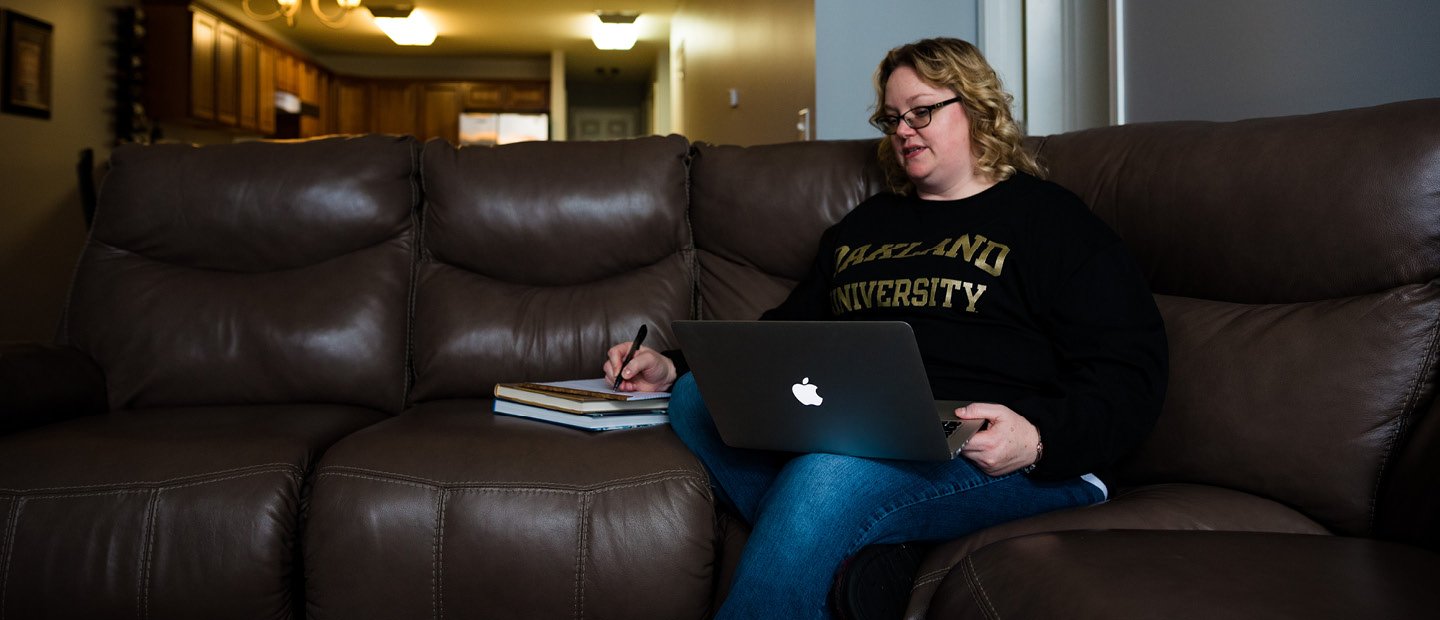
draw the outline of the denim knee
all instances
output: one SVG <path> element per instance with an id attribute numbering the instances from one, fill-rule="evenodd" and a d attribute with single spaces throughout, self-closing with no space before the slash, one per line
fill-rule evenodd
<path id="1" fill-rule="evenodd" d="M 787 512 L 795 519 L 804 523 L 807 529 L 826 519 L 834 520 L 847 518 L 860 498 L 868 494 L 875 482 L 862 473 L 868 464 L 862 459 L 825 453 L 812 453 L 796 456 L 786 464 L 764 500 L 767 517 L 780 516 L 772 513 Z"/>

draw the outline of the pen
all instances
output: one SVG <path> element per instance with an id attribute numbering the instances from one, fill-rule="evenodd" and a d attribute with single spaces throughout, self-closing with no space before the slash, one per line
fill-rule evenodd
<path id="1" fill-rule="evenodd" d="M 634 339 L 631 347 L 624 358 L 620 367 L 617 371 L 617 375 L 612 389 L 619 390 L 623 377 L 622 373 L 625 368 L 632 360 L 636 352 L 640 347 L 647 334 L 647 328 L 646 324 L 642 324 L 639 329 L 637 334 Z"/>

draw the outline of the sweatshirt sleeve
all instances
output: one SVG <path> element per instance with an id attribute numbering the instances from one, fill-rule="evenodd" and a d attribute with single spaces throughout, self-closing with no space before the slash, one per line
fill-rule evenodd
<path id="1" fill-rule="evenodd" d="M 1048 309 L 1040 320 L 1052 337 L 1059 364 L 1059 395 L 1025 396 L 1010 405 L 1038 428 L 1045 450 L 1033 474 L 1043 478 L 1066 478 L 1104 470 L 1136 448 L 1150 432 L 1160 412 L 1168 380 L 1168 352 L 1163 322 L 1146 282 L 1123 244 L 1117 239 L 1093 253 L 1050 291 Z"/>

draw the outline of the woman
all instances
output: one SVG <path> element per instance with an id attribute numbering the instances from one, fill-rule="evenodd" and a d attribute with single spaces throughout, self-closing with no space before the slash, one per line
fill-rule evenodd
<path id="1" fill-rule="evenodd" d="M 1008 113 L 1011 100 L 978 50 L 960 39 L 929 39 L 891 50 L 876 71 L 877 111 L 871 122 L 885 134 L 878 151 L 893 190 L 869 198 L 823 234 L 812 269 L 783 303 L 761 317 L 774 320 L 906 320 L 914 329 L 935 397 L 978 401 L 955 412 L 958 418 L 983 420 L 988 424 L 967 443 L 960 459 L 942 463 L 874 460 L 825 454 L 787 455 L 730 448 L 721 442 L 680 356 L 642 348 L 624 371 L 622 390 L 672 390 L 671 414 L 673 429 L 707 467 L 718 492 L 753 528 L 719 618 L 825 618 L 828 587 L 842 562 L 867 544 L 956 538 L 996 523 L 1105 500 L 1105 486 L 1094 475 L 1135 448 L 1150 429 L 1163 401 L 1167 364 L 1163 324 L 1144 280 L 1120 240 L 1071 193 L 1039 178 L 1040 167 L 1020 146 L 1022 134 Z M 904 303 L 878 303 L 875 296 L 851 293 L 878 281 L 907 282 Z M 612 347 L 603 370 L 612 381 L 629 342 Z"/>

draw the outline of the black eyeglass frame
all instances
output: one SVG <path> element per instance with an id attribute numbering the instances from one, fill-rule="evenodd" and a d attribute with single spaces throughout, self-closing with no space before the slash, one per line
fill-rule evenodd
<path id="1" fill-rule="evenodd" d="M 909 127 L 917 130 L 928 126 L 935 111 L 948 105 L 963 101 L 962 97 L 958 96 L 933 104 L 912 108 L 899 115 L 887 115 L 871 117 L 869 123 L 886 135 L 893 135 L 898 129 L 899 123 L 903 121 Z"/>

